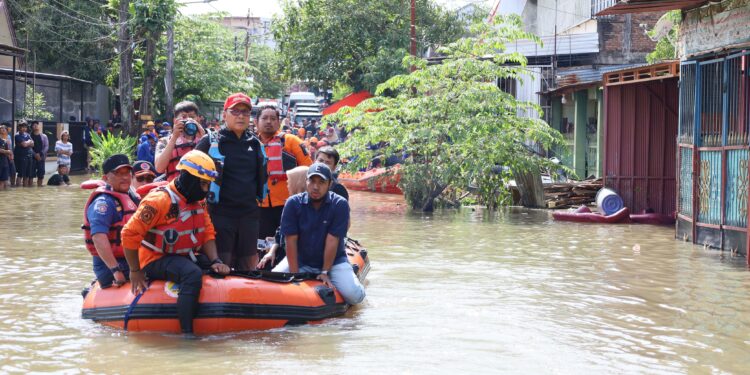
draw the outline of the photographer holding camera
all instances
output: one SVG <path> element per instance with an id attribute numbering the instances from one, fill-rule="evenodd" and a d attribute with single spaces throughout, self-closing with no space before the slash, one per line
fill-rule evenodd
<path id="1" fill-rule="evenodd" d="M 155 163 L 156 170 L 160 173 L 164 173 L 168 181 L 174 180 L 179 174 L 176 168 L 182 156 L 194 149 L 198 141 L 204 136 L 205 132 L 202 126 L 200 126 L 197 120 L 198 116 L 198 108 L 195 103 L 188 101 L 184 101 L 177 104 L 174 109 L 175 114 L 173 130 L 170 136 L 161 138 L 156 148 Z"/>

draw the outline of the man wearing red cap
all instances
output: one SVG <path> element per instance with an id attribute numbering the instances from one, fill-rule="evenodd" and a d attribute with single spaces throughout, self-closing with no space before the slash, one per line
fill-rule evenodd
<path id="1" fill-rule="evenodd" d="M 266 178 L 264 165 L 265 159 L 260 140 L 249 130 L 251 115 L 251 99 L 243 93 L 234 93 L 225 100 L 223 115 L 226 126 L 216 134 L 208 134 L 201 139 L 196 148 L 212 157 L 219 172 L 219 177 L 212 183 L 207 201 L 211 217 L 216 229 L 216 242 L 218 254 L 224 263 L 240 271 L 254 270 L 258 262 L 257 247 L 259 216 L 258 201 L 262 200 Z"/>

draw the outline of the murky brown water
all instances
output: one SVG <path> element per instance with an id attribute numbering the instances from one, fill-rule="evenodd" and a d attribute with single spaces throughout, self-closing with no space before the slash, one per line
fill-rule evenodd
<path id="1" fill-rule="evenodd" d="M 77 188 L 33 188 L 0 192 L 0 372 L 127 373 L 174 372 L 207 373 L 389 373 L 629 373 L 747 373 L 750 369 L 750 275 L 742 259 L 723 258 L 719 252 L 672 240 L 672 229 L 630 225 L 610 226 L 553 223 L 547 212 L 510 209 L 494 215 L 468 209 L 426 216 L 407 212 L 397 197 L 353 193 L 353 226 L 350 234 L 368 247 L 373 267 L 368 277 L 368 299 L 344 317 L 318 325 L 286 328 L 272 331 L 208 337 L 194 342 L 157 334 L 124 334 L 80 319 L 81 288 L 93 278 L 89 256 L 82 245 L 80 224 L 87 193 Z"/>

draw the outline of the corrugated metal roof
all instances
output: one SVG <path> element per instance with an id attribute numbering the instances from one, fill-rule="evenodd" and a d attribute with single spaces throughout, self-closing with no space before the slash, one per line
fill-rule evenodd
<path id="1" fill-rule="evenodd" d="M 67 80 L 91 84 L 92 82 L 64 75 L 27 71 L 16 69 L 16 75 L 19 76 L 34 77 L 42 79 L 48 79 L 60 81 L 61 80 Z M 9 68 L 0 68 L 0 73 L 12 75 L 13 74 L 13 70 Z"/>
<path id="2" fill-rule="evenodd" d="M 569 88 L 590 85 L 601 82 L 604 74 L 618 70 L 634 68 L 649 65 L 647 64 L 623 64 L 620 65 L 596 66 L 562 70 L 558 71 L 556 78 L 557 88 L 548 91 L 547 93 L 550 93 Z"/>
<path id="3" fill-rule="evenodd" d="M 565 55 L 595 53 L 599 53 L 599 38 L 598 33 L 580 33 L 582 34 L 560 35 L 557 36 L 557 55 Z M 518 52 L 526 56 L 551 56 L 555 54 L 555 43 L 554 36 L 541 37 L 543 45 L 541 46 L 532 41 L 526 40 L 518 41 L 515 43 L 507 45 L 506 52 Z"/>
<path id="4" fill-rule="evenodd" d="M 604 9 L 595 14 L 599 16 L 621 14 L 640 13 L 653 12 L 660 12 L 679 9 L 685 10 L 698 7 L 708 2 L 708 0 L 622 0 L 618 1 L 614 0 L 599 0 L 597 2 L 608 3 L 604 6 L 599 7 L 599 9 Z M 613 5 L 606 7 L 609 3 L 613 3 Z"/>

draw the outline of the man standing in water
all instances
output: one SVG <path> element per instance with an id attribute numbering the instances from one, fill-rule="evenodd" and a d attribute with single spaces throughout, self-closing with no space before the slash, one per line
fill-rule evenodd
<path id="1" fill-rule="evenodd" d="M 261 201 L 259 239 L 273 236 L 280 224 L 282 211 L 289 194 L 286 181 L 287 177 L 286 172 L 298 166 L 308 166 L 313 163 L 302 141 L 298 137 L 291 134 L 286 134 L 280 131 L 280 123 L 278 110 L 273 106 L 268 106 L 260 109 L 258 113 L 258 133 L 261 141 L 264 145 L 266 154 L 268 158 L 267 170 L 268 178 L 268 195 Z"/>
<path id="2" fill-rule="evenodd" d="M 338 290 L 346 302 L 353 305 L 362 302 L 365 297 L 365 290 L 354 273 L 345 251 L 345 242 L 349 221 L 349 205 L 345 199 L 329 190 L 332 182 L 332 173 L 326 165 L 321 163 L 314 163 L 309 168 L 307 174 L 306 191 L 289 198 L 284 208 L 280 229 L 281 235 L 285 237 L 287 258 L 274 268 L 274 272 L 298 272 L 319 273 L 318 278 L 327 286 Z"/>
<path id="3" fill-rule="evenodd" d="M 43 186 L 44 181 L 46 156 L 49 148 L 49 141 L 47 135 L 43 133 L 42 123 L 38 121 L 34 121 L 32 124 L 32 133 L 31 137 L 34 142 L 33 148 L 32 171 L 32 178 L 37 178 L 37 186 Z"/>
<path id="4" fill-rule="evenodd" d="M 110 287 L 113 283 L 118 286 L 125 283 L 128 273 L 128 265 L 124 255 L 121 239 L 121 230 L 135 211 L 137 207 L 137 200 L 129 194 L 131 182 L 132 167 L 127 156 L 122 154 L 116 154 L 105 160 L 102 166 L 104 186 L 97 188 L 90 196 L 84 210 L 84 223 L 83 227 L 86 247 L 93 257 L 93 270 L 102 288 Z"/>
<path id="5" fill-rule="evenodd" d="M 131 291 L 136 294 L 147 289 L 146 278 L 172 281 L 180 284 L 177 301 L 178 317 L 182 333 L 189 336 L 193 335 L 193 320 L 197 311 L 202 281 L 202 268 L 210 268 L 218 274 L 226 275 L 231 271 L 217 256 L 214 227 L 205 206 L 205 200 L 210 184 L 218 175 L 213 162 L 209 156 L 199 151 L 195 150 L 183 156 L 178 165 L 179 176 L 164 188 L 160 188 L 150 193 L 144 198 L 134 216 L 124 227 L 122 233 L 122 242 L 130 269 Z M 195 255 L 200 249 L 201 255 Z"/>
<path id="6" fill-rule="evenodd" d="M 251 99 L 243 93 L 234 93 L 225 100 L 223 116 L 227 125 L 216 134 L 209 134 L 201 139 L 196 148 L 210 155 L 216 164 L 219 175 L 208 200 L 211 218 L 217 229 L 216 240 L 219 256 L 224 263 L 241 271 L 255 270 L 258 261 L 257 248 L 259 209 L 257 201 L 262 199 L 266 180 L 264 165 L 265 161 L 260 141 L 249 130 L 251 114 Z"/>

